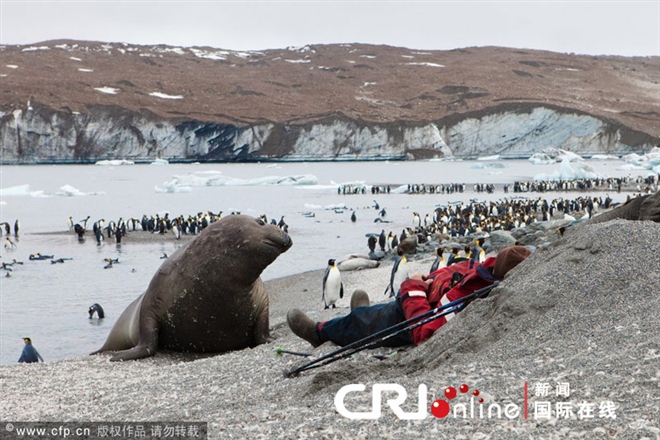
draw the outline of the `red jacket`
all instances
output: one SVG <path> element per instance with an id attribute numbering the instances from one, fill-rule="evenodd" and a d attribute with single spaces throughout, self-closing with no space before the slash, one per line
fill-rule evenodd
<path id="1" fill-rule="evenodd" d="M 438 270 L 430 274 L 427 278 L 433 278 L 433 282 L 428 286 L 424 281 L 413 279 L 408 279 L 401 284 L 400 303 L 406 319 L 422 314 L 438 306 L 457 300 L 494 283 L 497 279 L 491 274 L 496 258 L 490 257 L 481 264 L 473 260 L 464 261 Z M 416 346 L 427 339 L 438 329 L 456 314 L 451 313 L 443 317 L 434 320 L 411 331 L 411 336 Z"/>

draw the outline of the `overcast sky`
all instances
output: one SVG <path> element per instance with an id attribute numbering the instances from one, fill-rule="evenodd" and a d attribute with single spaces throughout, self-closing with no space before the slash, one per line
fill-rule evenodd
<path id="1" fill-rule="evenodd" d="M 188 47 L 199 46 L 236 50 L 255 50 L 312 44 L 349 43 L 384 44 L 411 48 L 444 50 L 474 46 L 499 46 L 591 55 L 660 56 L 660 1 L 533 1 L 309 1 L 208 1 L 88 0 L 68 1 L 0 0 L 0 44 L 31 44 L 52 39 L 68 39 L 139 44 L 163 44 Z"/>

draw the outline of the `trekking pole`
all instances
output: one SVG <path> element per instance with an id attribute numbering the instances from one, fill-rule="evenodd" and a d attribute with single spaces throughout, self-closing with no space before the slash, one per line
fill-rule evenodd
<path id="1" fill-rule="evenodd" d="M 349 356 L 363 350 L 373 347 L 394 336 L 413 329 L 451 313 L 456 313 L 466 307 L 473 299 L 487 296 L 489 292 L 499 284 L 499 280 L 484 288 L 475 291 L 471 294 L 408 319 L 338 349 L 311 361 L 295 369 L 285 373 L 285 377 L 292 377 L 304 371 L 326 365 Z"/>
<path id="2" fill-rule="evenodd" d="M 289 354 L 299 356 L 307 357 L 312 356 L 312 353 L 300 352 L 287 350 L 285 349 L 281 346 L 277 346 L 275 350 L 276 352 L 276 357 L 281 357 L 283 353 L 284 354 Z"/>

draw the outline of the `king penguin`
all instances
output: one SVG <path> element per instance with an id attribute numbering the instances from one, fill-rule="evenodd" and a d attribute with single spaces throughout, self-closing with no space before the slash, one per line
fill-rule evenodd
<path id="1" fill-rule="evenodd" d="M 398 252 L 399 257 L 396 261 L 393 266 L 391 274 L 390 281 L 384 292 L 385 295 L 389 292 L 389 297 L 394 297 L 399 293 L 401 284 L 409 277 L 407 265 L 407 260 L 403 252 L 399 251 Z"/>
<path id="2" fill-rule="evenodd" d="M 341 278 L 341 274 L 335 263 L 336 259 L 328 259 L 328 265 L 324 274 L 323 281 L 322 301 L 324 302 L 325 309 L 331 308 L 336 308 L 336 302 L 341 298 L 343 298 L 343 284 Z"/>
<path id="3" fill-rule="evenodd" d="M 436 249 L 436 254 L 437 256 L 430 269 L 429 273 L 431 273 L 441 268 L 446 267 L 447 263 L 443 256 L 444 251 L 446 247 L 440 247 Z"/>
<path id="4" fill-rule="evenodd" d="M 482 263 L 484 262 L 486 258 L 486 254 L 485 250 L 483 246 L 486 239 L 485 237 L 481 237 L 476 240 L 476 249 L 475 253 L 473 257 L 477 262 Z"/>
<path id="5" fill-rule="evenodd" d="M 421 225 L 421 218 L 418 212 L 413 212 L 413 226 L 418 227 L 422 226 Z"/>

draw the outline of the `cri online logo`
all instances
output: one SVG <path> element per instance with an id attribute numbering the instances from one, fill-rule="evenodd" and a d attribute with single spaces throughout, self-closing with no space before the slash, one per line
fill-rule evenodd
<path id="1" fill-rule="evenodd" d="M 416 412 L 405 412 L 400 405 L 406 401 L 407 395 L 405 388 L 397 384 L 374 384 L 372 390 L 372 399 L 371 412 L 356 412 L 346 409 L 345 399 L 348 394 L 366 391 L 366 386 L 362 384 L 351 384 L 341 388 L 335 396 L 335 406 L 338 412 L 343 416 L 350 419 L 378 419 L 381 415 L 381 409 L 384 392 L 396 392 L 396 397 L 386 399 L 386 403 L 397 417 L 404 420 L 420 420 L 426 418 L 428 414 L 427 399 L 428 389 L 426 385 L 420 384 L 418 390 L 418 407 Z M 484 405 L 484 399 L 481 395 L 480 391 L 476 389 L 471 391 L 467 384 L 462 384 L 457 388 L 461 395 L 470 395 L 470 401 L 469 406 L 461 403 L 454 403 L 453 417 L 474 418 L 501 418 L 503 413 L 506 418 L 511 419 L 517 418 L 520 414 L 520 407 L 512 403 L 508 404 L 503 408 L 496 403 L 492 403 L 485 410 Z M 444 399 L 438 399 L 433 402 L 430 407 L 431 414 L 437 418 L 444 418 L 453 413 L 449 402 L 459 395 L 456 388 L 449 386 L 444 391 Z"/>
<path id="2" fill-rule="evenodd" d="M 437 399 L 431 406 L 431 413 L 437 418 L 443 418 L 447 416 L 451 411 L 450 405 L 447 401 L 442 399 Z M 457 392 L 455 388 L 450 386 L 444 390 L 445 397 L 449 400 L 456 398 Z M 469 392 L 469 386 L 466 384 L 462 384 L 459 388 L 460 392 L 464 394 Z M 479 390 L 475 389 L 472 393 L 473 396 L 478 397 L 480 394 Z M 483 403 L 485 399 L 479 398 L 478 402 Z"/>

